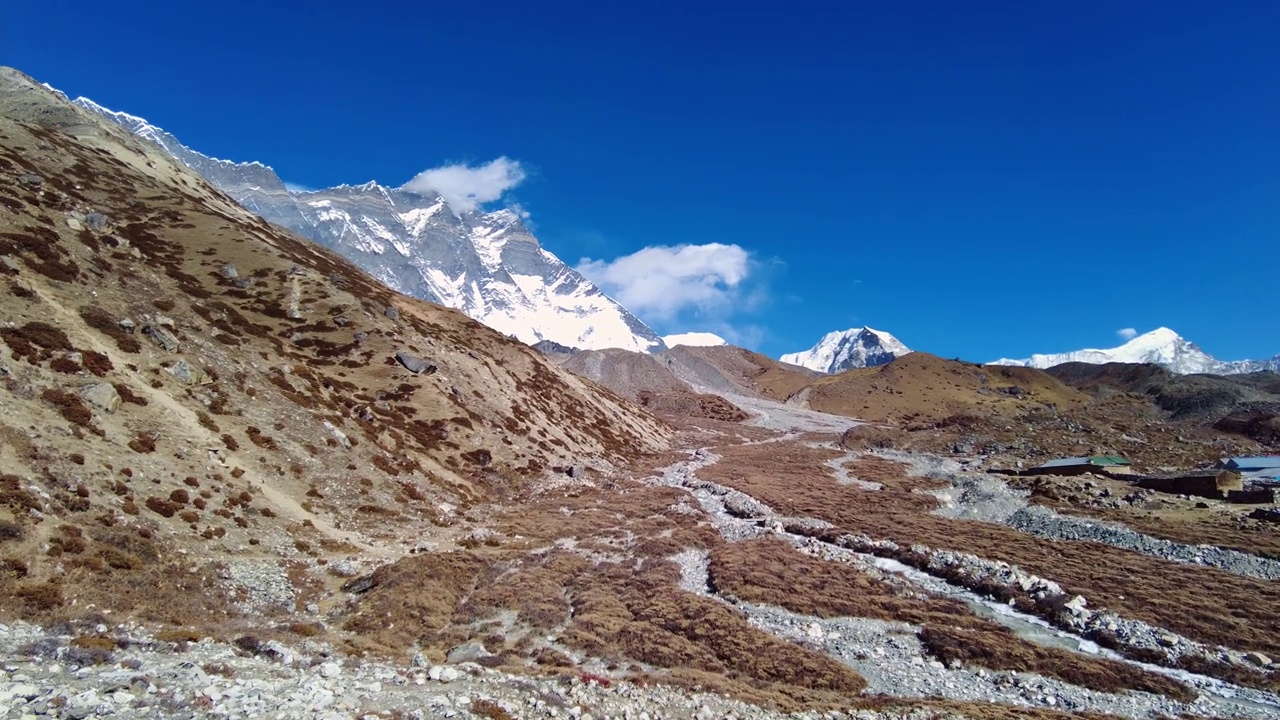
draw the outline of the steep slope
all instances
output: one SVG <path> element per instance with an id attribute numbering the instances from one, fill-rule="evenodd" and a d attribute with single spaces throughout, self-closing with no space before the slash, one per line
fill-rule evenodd
<path id="1" fill-rule="evenodd" d="M 550 356 L 564 368 L 580 376 L 594 381 L 654 412 L 670 418 L 707 418 L 736 422 L 748 418 L 747 414 L 722 397 L 714 394 L 697 392 L 673 373 L 671 360 L 664 354 L 652 355 L 612 349 L 600 351 L 583 351 L 572 354 L 559 354 Z"/>
<path id="2" fill-rule="evenodd" d="M 441 196 L 385 187 L 375 183 L 296 193 L 289 191 L 271 168 L 258 163 L 237 163 L 207 157 L 181 144 L 174 136 L 133 115 L 110 110 L 84 97 L 74 102 L 115 122 L 161 148 L 204 177 L 256 215 L 335 250 L 396 291 L 458 309 L 489 326 L 531 344 L 545 339 L 576 348 L 599 349 L 614 347 L 644 352 L 663 349 L 662 340 L 654 331 L 578 273 L 542 247 L 517 214 L 509 210 L 490 212 L 452 208 Z"/>
<path id="3" fill-rule="evenodd" d="M 1188 421 L 1201 426 L 1212 426 L 1221 431 L 1245 436 L 1262 443 L 1273 444 L 1280 440 L 1280 374 L 1265 372 L 1222 376 L 1212 375 L 1178 375 L 1156 365 L 1115 363 L 1100 365 L 1080 363 L 1065 363 L 1045 370 L 1071 386 L 1101 398 L 1120 393 L 1140 394 L 1148 397 L 1174 421 Z"/>
<path id="4" fill-rule="evenodd" d="M 633 406 L 551 365 L 540 354 L 454 311 L 396 294 L 329 250 L 263 222 L 174 159 L 91 113 L 71 105 L 14 70 L 0 69 L 0 252 L 0 397 L 0 520 L 4 526 L 0 579 L 3 614 L 49 619 L 91 607 L 184 626 L 291 608 L 304 589 L 325 587 L 328 559 L 364 559 L 403 552 L 399 544 L 445 545 L 471 524 L 466 508 L 562 478 L 552 467 L 617 462 L 663 448 L 670 430 Z"/>
<path id="5" fill-rule="evenodd" d="M 1120 346 L 1108 349 L 1089 349 L 1053 354 L 1035 354 L 1029 358 L 1017 360 L 1006 358 L 994 361 L 992 365 L 1025 366 L 1044 369 L 1065 363 L 1077 362 L 1095 364 L 1118 363 L 1148 363 L 1158 365 L 1174 373 L 1185 374 L 1207 373 L 1221 375 L 1280 370 L 1280 356 L 1264 361 L 1247 360 L 1226 362 L 1218 360 L 1172 330 L 1162 327 L 1134 338 Z"/>
<path id="6" fill-rule="evenodd" d="M 912 351 L 889 333 L 864 327 L 828 333 L 813 347 L 808 350 L 784 355 L 779 359 L 783 362 L 833 374 L 856 368 L 872 367 L 885 364 Z"/>
<path id="7" fill-rule="evenodd" d="M 802 404 L 814 410 L 875 421 L 936 420 L 959 414 L 1009 417 L 1047 406 L 1065 410 L 1086 405 L 1091 401 L 1087 396 L 1039 370 L 1027 368 L 982 366 L 939 358 L 926 353 L 914 352 L 886 365 L 854 370 L 819 379 L 794 395 L 789 401 Z"/>
<path id="8" fill-rule="evenodd" d="M 812 370 L 779 362 L 761 354 L 734 346 L 700 347 L 682 345 L 670 349 L 663 354 L 676 376 L 694 387 L 717 393 L 735 393 L 781 401 L 805 386 L 821 374 Z"/>

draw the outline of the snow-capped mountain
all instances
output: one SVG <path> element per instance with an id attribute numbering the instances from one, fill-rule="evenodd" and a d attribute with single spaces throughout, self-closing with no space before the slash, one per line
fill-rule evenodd
<path id="1" fill-rule="evenodd" d="M 669 347 L 680 345 L 698 347 L 721 346 L 729 344 L 725 339 L 713 333 L 705 332 L 690 332 L 679 334 L 667 335 L 662 338 L 665 344 Z"/>
<path id="2" fill-rule="evenodd" d="M 889 333 L 863 327 L 827 333 L 812 349 L 783 355 L 779 359 L 783 362 L 833 374 L 856 368 L 872 367 L 885 364 L 912 351 Z"/>
<path id="3" fill-rule="evenodd" d="M 458 210 L 436 193 L 424 194 L 377 184 L 345 185 L 312 192 L 291 192 L 271 168 L 256 162 L 240 163 L 208 157 L 183 145 L 177 138 L 139 117 L 107 109 L 84 97 L 74 103 L 103 115 L 163 149 L 220 188 L 247 209 L 272 222 L 337 251 L 394 290 L 461 310 L 482 323 L 530 344 L 545 340 L 582 349 L 620 348 L 640 352 L 655 352 L 666 348 L 661 338 L 648 326 L 539 244 L 517 213 L 510 211 Z"/>
<path id="4" fill-rule="evenodd" d="M 1159 365 L 1172 372 L 1182 374 L 1236 374 L 1269 370 L 1280 371 L 1280 355 L 1268 360 L 1219 361 L 1170 329 L 1162 327 L 1134 338 L 1120 346 L 1109 349 L 1087 349 L 1055 354 L 1036 354 L 1022 360 L 1000 359 L 990 364 L 1026 366 L 1042 369 L 1069 362 L 1078 362 L 1094 364 L 1117 363 L 1150 363 Z"/>

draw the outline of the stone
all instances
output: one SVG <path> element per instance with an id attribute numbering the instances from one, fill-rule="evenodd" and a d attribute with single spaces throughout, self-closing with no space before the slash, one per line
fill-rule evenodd
<path id="1" fill-rule="evenodd" d="M 167 329 L 158 325 L 147 325 L 142 328 L 143 334 L 147 336 L 152 342 L 166 351 L 171 352 L 176 352 L 179 347 L 179 342 L 175 336 Z"/>
<path id="2" fill-rule="evenodd" d="M 393 306 L 389 306 L 384 310 L 384 315 L 388 318 L 394 321 L 399 320 L 400 315 L 398 309 Z"/>
<path id="3" fill-rule="evenodd" d="M 343 591 L 354 594 L 360 594 L 366 592 L 374 587 L 376 583 L 371 575 L 353 579 L 343 584 L 342 589 Z"/>
<path id="4" fill-rule="evenodd" d="M 44 179 L 40 175 L 33 173 L 25 173 L 19 176 L 18 181 L 22 186 L 37 189 L 41 188 L 44 183 Z"/>
<path id="5" fill-rule="evenodd" d="M 320 664 L 318 668 L 318 672 L 322 678 L 330 679 L 338 676 L 341 672 L 341 667 L 337 662 L 329 661 Z"/>
<path id="6" fill-rule="evenodd" d="M 256 283 L 256 279 L 252 277 L 248 277 L 244 278 L 237 278 L 232 281 L 233 286 L 239 289 L 247 289 L 253 287 Z"/>
<path id="7" fill-rule="evenodd" d="M 353 338 L 356 344 L 359 345 L 364 343 L 368 336 L 366 332 L 362 331 L 354 333 Z"/>
<path id="8" fill-rule="evenodd" d="M 1173 647 L 1178 645 L 1179 641 L 1177 637 L 1171 634 L 1161 634 L 1157 640 L 1158 644 L 1164 647 Z"/>
<path id="9" fill-rule="evenodd" d="M 1270 657 L 1260 652 L 1255 651 L 1244 654 L 1245 660 L 1255 665 L 1262 667 L 1269 666 L 1273 662 Z"/>
<path id="10" fill-rule="evenodd" d="M 129 334 L 133 334 L 136 328 L 136 324 L 131 318 L 123 318 L 117 323 L 120 328 Z"/>
<path id="11" fill-rule="evenodd" d="M 492 656 L 480 642 L 471 641 L 455 647 L 448 652 L 446 661 L 450 664 L 457 664 L 465 662 L 478 662 Z"/>
<path id="12" fill-rule="evenodd" d="M 82 388 L 79 392 L 81 398 L 92 405 L 107 412 L 115 412 L 121 404 L 121 398 L 114 386 L 109 383 L 96 383 Z"/>
<path id="13" fill-rule="evenodd" d="M 212 383 L 212 380 L 208 373 L 198 366 L 193 366 L 185 360 L 179 360 L 164 366 L 166 371 L 185 384 L 190 385 L 204 385 Z"/>
<path id="14" fill-rule="evenodd" d="M 234 265 L 226 264 L 221 267 L 219 274 L 226 279 L 235 279 L 239 277 L 238 272 Z"/>
<path id="15" fill-rule="evenodd" d="M 395 359 L 402 365 L 411 372 L 415 374 L 432 374 L 436 372 L 438 368 L 434 363 L 402 351 L 395 354 Z"/>
<path id="16" fill-rule="evenodd" d="M 105 214 L 98 212 L 93 212 L 85 216 L 84 223 L 90 230 L 100 233 L 105 232 L 109 229 L 110 222 Z"/>

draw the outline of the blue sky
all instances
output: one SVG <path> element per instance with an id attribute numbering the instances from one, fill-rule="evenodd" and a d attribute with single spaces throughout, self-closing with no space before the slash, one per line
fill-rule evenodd
<path id="1" fill-rule="evenodd" d="M 0 61 L 73 94 L 146 117 L 208 155 L 269 163 L 288 181 L 313 187 L 374 179 L 395 186 L 434 166 L 511 158 L 525 178 L 501 199 L 526 208 L 544 245 L 570 263 L 613 270 L 614 293 L 644 299 L 643 273 L 677 274 L 695 267 L 718 283 L 682 282 L 639 310 L 660 331 L 715 329 L 771 355 L 807 347 L 826 331 L 865 324 L 892 332 L 913 348 L 975 360 L 1119 344 L 1119 329 L 1170 326 L 1222 359 L 1280 354 L 1280 303 L 1274 271 L 1280 258 L 1280 5 L 1273 2 L 1016 2 L 642 3 L 368 3 L 89 3 L 8 3 L 0 33 Z"/>

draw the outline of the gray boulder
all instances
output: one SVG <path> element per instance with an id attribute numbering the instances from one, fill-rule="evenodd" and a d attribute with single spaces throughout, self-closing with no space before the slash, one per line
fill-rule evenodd
<path id="1" fill-rule="evenodd" d="M 159 325 L 147 325 L 142 328 L 143 334 L 147 336 L 152 342 L 166 351 L 171 352 L 176 352 L 179 347 L 179 342 L 175 336 L 167 329 Z"/>
<path id="2" fill-rule="evenodd" d="M 453 648 L 448 652 L 446 662 L 450 664 L 457 664 L 467 662 L 479 663 L 483 660 L 492 656 L 479 642 L 471 641 Z"/>
<path id="3" fill-rule="evenodd" d="M 190 385 L 203 385 L 211 383 L 212 380 L 208 373 L 201 368 L 190 364 L 185 360 L 178 360 L 164 367 L 166 371 L 185 384 Z"/>
<path id="4" fill-rule="evenodd" d="M 25 173 L 19 176 L 18 181 L 21 185 L 31 188 L 39 189 L 44 185 L 44 179 L 40 175 L 33 173 Z"/>
<path id="5" fill-rule="evenodd" d="M 398 309 L 393 306 L 389 306 L 385 309 L 384 313 L 386 317 L 394 321 L 399 319 L 400 315 Z"/>
<path id="6" fill-rule="evenodd" d="M 92 231 L 98 233 L 106 232 L 109 228 L 110 222 L 106 215 L 98 212 L 94 212 L 85 216 L 83 223 L 87 227 Z"/>
<path id="7" fill-rule="evenodd" d="M 109 383 L 97 383 L 81 388 L 79 393 L 82 399 L 94 406 L 107 412 L 115 412 L 121 404 L 121 398 L 114 386 Z"/>
<path id="8" fill-rule="evenodd" d="M 395 355 L 396 360 L 402 364 L 407 369 L 415 374 L 431 374 L 436 372 L 438 368 L 434 363 L 402 351 Z"/>

